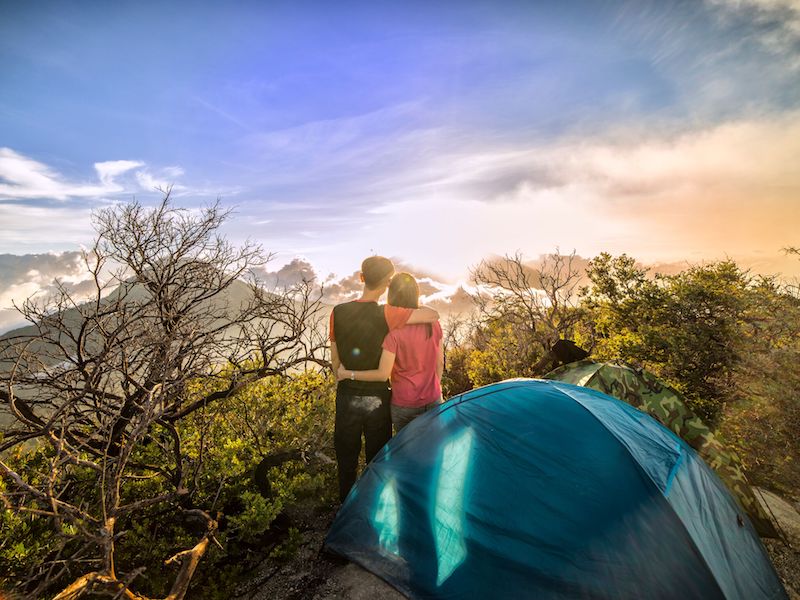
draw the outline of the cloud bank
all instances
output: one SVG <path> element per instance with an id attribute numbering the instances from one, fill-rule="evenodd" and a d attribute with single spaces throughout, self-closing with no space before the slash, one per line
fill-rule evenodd
<path id="1" fill-rule="evenodd" d="M 370 230 L 363 233 L 368 244 L 417 264 L 430 264 L 449 273 L 462 271 L 485 256 L 521 250 L 532 256 L 559 248 L 589 256 L 605 251 L 633 254 L 645 261 L 668 261 L 778 254 L 782 247 L 797 244 L 797 225 L 800 221 L 800 171 L 796 167 L 800 149 L 800 112 L 783 115 L 734 121 L 696 130 L 652 131 L 622 129 L 597 135 L 575 135 L 529 145 L 465 145 L 456 153 L 443 153 L 418 170 L 410 168 L 375 185 L 376 198 L 381 190 L 390 198 L 368 210 L 373 220 Z"/>
<path id="2" fill-rule="evenodd" d="M 56 279 L 79 300 L 84 298 L 94 290 L 94 284 L 87 271 L 79 251 L 59 253 L 18 255 L 0 254 L 0 333 L 26 324 L 17 311 L 13 309 L 13 304 L 21 305 L 26 299 L 35 296 L 44 296 L 56 290 Z"/>
<path id="3" fill-rule="evenodd" d="M 22 255 L 0 254 L 0 334 L 27 324 L 12 307 L 12 303 L 20 304 L 32 296 L 43 297 L 56 290 L 56 280 L 79 300 L 87 299 L 96 290 L 79 252 Z M 312 263 L 302 258 L 295 258 L 274 271 L 263 267 L 255 272 L 260 281 L 267 289 L 281 291 L 304 281 L 313 282 L 317 292 L 322 291 L 323 304 L 332 305 L 357 299 L 361 294 L 363 285 L 360 281 L 358 271 L 341 277 L 333 274 L 321 278 Z M 420 303 L 436 308 L 444 319 L 454 316 L 466 316 L 474 310 L 472 295 L 479 291 L 471 281 L 445 281 L 440 277 L 405 263 L 399 259 L 393 259 L 397 270 L 411 273 L 420 284 Z M 691 262 L 683 262 L 643 264 L 651 273 L 676 274 L 692 266 Z M 530 271 L 533 284 L 537 286 L 536 277 L 546 257 L 523 257 L 524 263 Z M 574 256 L 572 265 L 579 271 L 581 285 L 589 283 L 583 274 L 589 262 L 588 258 Z M 797 269 L 800 263 L 795 257 L 787 257 L 783 265 Z M 758 269 L 765 266 L 756 262 L 739 266 L 755 268 L 756 272 L 769 272 L 774 269 Z M 490 256 L 485 259 L 490 262 L 503 260 L 502 256 Z"/>

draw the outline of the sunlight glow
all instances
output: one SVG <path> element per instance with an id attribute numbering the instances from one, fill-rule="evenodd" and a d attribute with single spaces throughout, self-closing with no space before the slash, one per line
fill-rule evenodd
<path id="1" fill-rule="evenodd" d="M 464 499 L 467 493 L 468 474 L 474 434 L 471 429 L 466 429 L 449 442 L 443 449 L 435 497 L 435 505 L 433 529 L 435 538 L 438 571 L 437 586 L 441 586 L 466 558 L 467 552 L 465 541 L 465 533 L 466 521 L 464 507 Z"/>
<path id="2" fill-rule="evenodd" d="M 381 491 L 377 503 L 373 520 L 379 539 L 379 547 L 392 554 L 399 555 L 399 550 L 398 543 L 400 527 L 400 516 L 398 506 L 398 498 L 396 480 L 393 478 L 386 482 Z"/>

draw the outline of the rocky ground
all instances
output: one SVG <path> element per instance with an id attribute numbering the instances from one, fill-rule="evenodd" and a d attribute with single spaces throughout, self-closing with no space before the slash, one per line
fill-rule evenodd
<path id="1" fill-rule="evenodd" d="M 343 559 L 321 552 L 323 541 L 335 514 L 334 509 L 317 515 L 306 512 L 291 517 L 303 534 L 303 541 L 292 559 L 282 561 L 266 560 L 255 569 L 250 580 L 239 588 L 234 600 L 333 600 L 337 599 L 360 600 L 404 600 L 404 596 L 373 574 Z"/>
<path id="2" fill-rule="evenodd" d="M 235 600 L 401 600 L 405 597 L 380 579 L 356 565 L 321 552 L 323 540 L 336 512 L 332 509 L 321 511 L 299 510 L 291 516 L 293 523 L 302 533 L 302 542 L 294 555 L 286 560 L 269 559 L 263 562 L 255 569 L 247 582 L 239 587 Z M 800 514 L 792 504 L 764 490 L 762 498 L 778 521 L 786 540 L 763 540 L 778 573 L 783 581 L 791 600 L 800 600 Z"/>
<path id="3" fill-rule="evenodd" d="M 800 503 L 791 503 L 773 493 L 754 487 L 757 496 L 777 523 L 779 531 L 784 539 L 776 540 L 763 540 L 774 565 L 786 588 L 791 600 L 800 600 Z"/>

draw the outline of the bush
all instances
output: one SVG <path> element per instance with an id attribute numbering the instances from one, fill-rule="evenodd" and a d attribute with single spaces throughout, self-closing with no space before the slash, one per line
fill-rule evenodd
<path id="1" fill-rule="evenodd" d="M 265 558 L 272 551 L 287 556 L 300 533 L 296 531 L 283 543 L 284 532 L 270 539 L 270 530 L 276 517 L 295 502 L 309 498 L 317 503 L 331 505 L 335 496 L 335 473 L 329 462 L 318 457 L 330 452 L 333 437 L 334 385 L 332 378 L 311 371 L 286 377 L 273 376 L 246 387 L 233 397 L 222 399 L 184 419 L 178 426 L 185 461 L 181 468 L 190 471 L 193 484 L 184 499 L 185 506 L 201 507 L 221 523 L 216 538 L 222 548 L 212 545 L 201 562 L 192 584 L 191 598 L 227 598 L 240 573 L 252 562 Z M 195 544 L 205 522 L 186 518 L 180 505 L 156 504 L 137 512 L 134 517 L 118 526 L 127 533 L 116 544 L 116 564 L 120 578 L 139 572 L 135 579 L 138 594 L 165 596 L 174 577 L 175 566 L 164 566 L 164 558 Z M 6 510 L 0 516 L 0 587 L 9 588 L 71 541 L 68 535 L 56 536 L 47 520 Z M 153 426 L 148 439 L 137 448 L 131 462 L 173 468 L 171 453 L 164 451 L 163 442 L 169 439 L 165 430 Z M 30 478 L 45 475 L 47 447 L 16 449 L 12 463 Z M 133 503 L 160 494 L 163 478 L 144 477 L 127 479 L 122 491 L 124 503 Z M 93 499 L 86 487 L 97 485 L 93 475 L 74 470 L 68 497 Z M 194 382 L 186 401 L 220 383 L 209 380 Z M 81 574 L 71 568 L 58 580 L 62 583 Z M 259 471 L 259 466 L 273 459 L 274 465 Z M 57 585 L 50 587 L 49 596 L 59 590 Z M 257 481 L 257 471 L 266 481 Z"/>

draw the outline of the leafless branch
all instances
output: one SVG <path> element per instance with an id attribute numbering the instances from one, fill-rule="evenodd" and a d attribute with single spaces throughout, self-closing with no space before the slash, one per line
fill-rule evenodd
<path id="1" fill-rule="evenodd" d="M 57 598 L 75 598 L 88 591 L 126 598 L 142 598 L 129 589 L 132 579 L 118 580 L 114 563 L 115 546 L 125 531 L 115 531 L 126 520 L 158 504 L 188 506 L 199 465 L 188 467 L 178 425 L 183 418 L 265 377 L 328 364 L 321 291 L 313 281 L 305 281 L 289 289 L 268 291 L 259 286 L 253 272 L 272 257 L 250 241 L 237 248 L 217 233 L 230 212 L 217 203 L 198 212 L 174 207 L 168 193 L 154 209 L 135 203 L 101 210 L 93 216 L 98 239 L 82 256 L 94 288 L 87 302 L 73 295 L 66 285 L 57 284 L 51 297 L 29 299 L 16 308 L 33 328 L 0 340 L 0 452 L 34 447 L 46 450 L 48 473 L 0 460 L 0 471 L 7 485 L 1 499 L 8 508 L 51 520 L 61 536 L 63 523 L 70 525 L 85 542 L 71 557 L 59 552 L 58 565 L 39 570 L 38 590 L 66 576 L 65 563 L 82 570 L 89 563 L 95 568 L 65 587 Z M 194 547 L 172 558 L 183 563 L 169 598 L 182 598 L 217 524 L 207 514 L 209 531 Z M 145 477 L 159 481 L 158 493 L 133 500 L 124 490 Z M 164 465 L 150 465 L 135 453 L 146 443 L 154 444 L 166 459 Z M 198 380 L 222 382 L 212 391 L 197 398 L 187 391 Z M 124 573 L 137 573 L 137 565 L 125 565 Z M 94 477 L 99 483 L 93 487 L 84 483 Z"/>
<path id="2" fill-rule="evenodd" d="M 530 365 L 539 365 L 543 357 L 547 357 L 553 344 L 560 338 L 570 337 L 580 318 L 577 308 L 577 295 L 581 274 L 576 265 L 576 254 L 562 255 L 557 248 L 555 253 L 542 256 L 538 265 L 528 264 L 520 253 L 505 256 L 500 259 L 483 261 L 471 271 L 472 279 L 479 291 L 472 296 L 478 310 L 479 319 L 484 328 L 493 325 L 507 327 L 515 339 L 509 339 L 509 343 L 520 352 L 530 352 Z M 532 366 L 533 372 L 540 367 Z"/>

